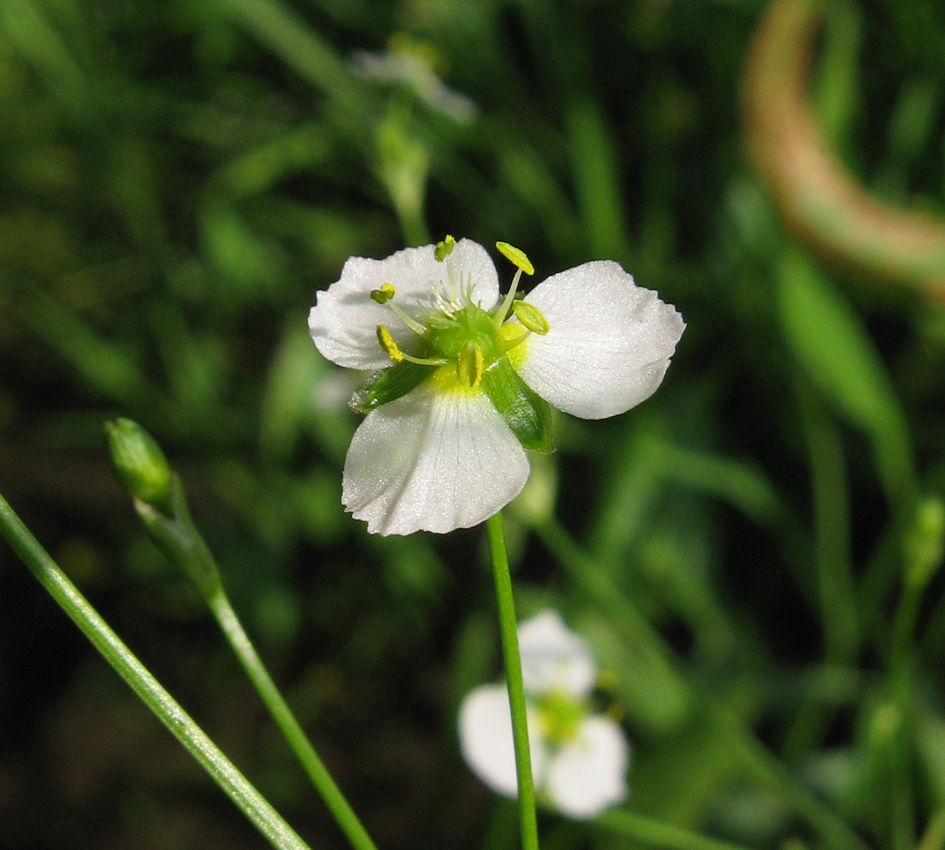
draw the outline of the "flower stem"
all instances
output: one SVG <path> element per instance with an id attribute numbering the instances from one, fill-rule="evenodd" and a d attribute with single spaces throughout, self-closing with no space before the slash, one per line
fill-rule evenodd
<path id="1" fill-rule="evenodd" d="M 329 810 L 355 850 L 376 850 L 375 846 L 320 759 L 269 675 L 263 663 L 238 619 L 226 595 L 218 565 L 192 520 L 180 478 L 172 473 L 169 482 L 169 514 L 139 499 L 135 499 L 135 509 L 152 539 L 165 555 L 193 585 L 207 605 L 260 697 Z"/>
<path id="2" fill-rule="evenodd" d="M 504 660 L 511 712 L 518 787 L 518 803 L 523 850 L 538 850 L 537 822 L 528 735 L 525 698 L 511 580 L 501 517 L 500 512 L 487 520 L 486 526 L 495 582 Z"/>
<path id="3" fill-rule="evenodd" d="M 0 495 L 0 532 L 42 585 L 114 669 L 274 847 L 280 850 L 310 850 L 307 846 L 263 796 L 256 790 L 145 667 L 107 624 L 56 564 L 18 517 L 4 498 Z"/>
<path id="4" fill-rule="evenodd" d="M 375 845 L 312 746 L 288 705 L 271 678 L 236 615 L 224 591 L 220 589 L 214 596 L 207 599 L 207 604 L 242 666 L 279 728 L 288 744 L 338 824 L 355 850 L 376 850 Z"/>

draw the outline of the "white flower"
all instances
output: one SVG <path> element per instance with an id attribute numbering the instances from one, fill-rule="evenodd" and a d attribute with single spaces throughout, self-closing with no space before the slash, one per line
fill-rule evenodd
<path id="1" fill-rule="evenodd" d="M 575 819 L 587 819 L 624 800 L 627 792 L 625 778 L 629 761 L 629 747 L 620 725 L 606 716 L 590 714 L 584 703 L 596 679 L 596 664 L 585 642 L 568 630 L 555 612 L 546 611 L 520 624 L 518 630 L 526 699 L 532 767 L 536 791 L 561 813 Z M 473 690 L 464 700 L 459 711 L 459 736 L 463 756 L 474 773 L 496 792 L 509 797 L 517 796 L 517 782 L 508 692 L 504 685 L 484 685 Z"/>
<path id="2" fill-rule="evenodd" d="M 525 450 L 552 451 L 550 403 L 563 411 L 592 420 L 620 414 L 649 397 L 659 386 L 685 326 L 680 315 L 652 291 L 636 287 L 631 276 L 613 261 L 594 261 L 555 275 L 535 287 L 524 300 L 513 299 L 521 273 L 534 271 L 523 253 L 502 242 L 496 245 L 518 268 L 511 290 L 501 301 L 496 268 L 484 248 L 473 241 L 447 239 L 440 244 L 402 250 L 382 261 L 353 257 L 345 263 L 340 280 L 319 294 L 309 316 L 309 329 L 321 355 L 342 367 L 377 371 L 352 398 L 351 407 L 367 414 L 349 448 L 343 476 L 342 503 L 356 518 L 366 520 L 371 533 L 408 534 L 418 530 L 441 532 L 476 525 L 498 512 L 522 490 L 530 472 Z"/>
<path id="3" fill-rule="evenodd" d="M 388 52 L 381 54 L 364 51 L 357 51 L 351 59 L 355 72 L 364 78 L 382 83 L 402 85 L 413 91 L 427 106 L 461 124 L 468 124 L 475 119 L 478 110 L 474 102 L 466 96 L 447 87 L 437 75 L 434 67 L 436 58 L 429 49 L 404 39 L 397 39 Z"/>

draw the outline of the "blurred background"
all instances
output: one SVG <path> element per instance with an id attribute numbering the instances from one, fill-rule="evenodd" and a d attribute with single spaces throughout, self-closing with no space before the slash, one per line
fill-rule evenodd
<path id="1" fill-rule="evenodd" d="M 459 758 L 454 716 L 464 693 L 501 673 L 492 584 L 481 531 L 373 539 L 339 505 L 343 456 L 358 419 L 344 407 L 356 379 L 320 359 L 307 333 L 307 311 L 351 255 L 378 257 L 449 234 L 522 247 L 543 277 L 591 259 L 612 258 L 681 311 L 689 325 L 661 390 L 637 410 L 601 423 L 557 417 L 557 454 L 534 459 L 530 487 L 506 513 L 520 618 L 552 606 L 591 641 L 607 675 L 599 706 L 621 712 L 632 746 L 630 811 L 753 848 L 945 847 L 945 583 L 940 576 L 945 480 L 945 5 L 932 0 L 567 0 L 167 0 L 2 0 L 0 21 L 0 491 L 120 635 L 314 848 L 346 847 L 193 592 L 152 547 L 107 465 L 101 424 L 120 415 L 136 419 L 157 438 L 185 483 L 195 518 L 220 562 L 233 603 L 318 749 L 381 848 L 508 848 L 517 844 L 516 808 L 479 785 Z M 11 849 L 263 847 L 265 843 L 99 657 L 5 545 L 0 546 L 0 846 Z M 546 849 L 648 847 L 608 824 L 579 825 L 542 815 Z"/>

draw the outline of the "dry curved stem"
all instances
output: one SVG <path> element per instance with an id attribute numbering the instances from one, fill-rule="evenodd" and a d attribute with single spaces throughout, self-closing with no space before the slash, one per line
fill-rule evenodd
<path id="1" fill-rule="evenodd" d="M 822 18 L 822 6 L 815 0 L 774 0 L 758 27 L 748 57 L 743 83 L 743 101 L 746 142 L 750 158 L 772 196 L 776 206 L 785 223 L 800 240 L 828 260 L 910 287 L 945 303 L 945 220 L 885 203 L 866 192 L 831 152 L 808 104 L 808 80 L 813 41 Z"/>

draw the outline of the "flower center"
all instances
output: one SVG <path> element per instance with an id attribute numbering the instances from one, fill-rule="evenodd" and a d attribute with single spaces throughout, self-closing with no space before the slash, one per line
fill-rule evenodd
<path id="1" fill-rule="evenodd" d="M 508 294 L 493 311 L 486 311 L 473 298 L 473 281 L 470 274 L 457 271 L 450 256 L 456 240 L 448 236 L 435 247 L 435 259 L 444 266 L 445 277 L 431 282 L 428 297 L 419 316 L 415 319 L 405 313 L 396 301 L 396 288 L 389 282 L 370 293 L 371 300 L 390 307 L 398 319 L 425 342 L 423 356 L 410 355 L 401 350 L 386 326 L 379 324 L 377 331 L 379 344 L 395 364 L 406 361 L 420 365 L 444 366 L 454 362 L 457 382 L 464 387 L 478 387 L 484 373 L 532 333 L 545 334 L 550 326 L 535 306 L 514 298 L 522 272 L 532 274 L 534 269 L 523 252 L 506 243 L 497 243 L 498 249 L 518 267 Z M 515 313 L 518 323 L 505 323 L 511 311 Z"/>
<path id="2" fill-rule="evenodd" d="M 552 692 L 541 697 L 537 702 L 539 725 L 543 737 L 553 745 L 560 746 L 570 741 L 576 736 L 581 721 L 587 714 L 587 710 L 583 703 L 569 694 L 560 692 Z"/>

